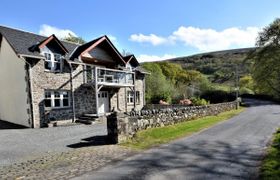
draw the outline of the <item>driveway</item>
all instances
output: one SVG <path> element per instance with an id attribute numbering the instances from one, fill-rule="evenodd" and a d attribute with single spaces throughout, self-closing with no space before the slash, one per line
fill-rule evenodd
<path id="1" fill-rule="evenodd" d="M 239 115 L 227 121 L 221 123 L 211 128 L 204 131 L 185 138 L 180 139 L 168 144 L 148 150 L 143 153 L 133 156 L 115 164 L 111 164 L 95 172 L 90 173 L 74 179 L 154 179 L 160 179 L 158 180 L 170 179 L 256 179 L 258 174 L 258 168 L 266 147 L 273 134 L 280 125 L 280 106 L 272 104 L 268 102 L 249 100 L 248 102 L 251 106 Z"/>
<path id="2" fill-rule="evenodd" d="M 102 136 L 107 135 L 106 125 L 101 123 L 90 125 L 77 125 L 64 127 L 60 127 L 37 129 L 12 129 L 0 130 L 0 166 L 5 165 L 9 165 L 13 163 L 23 161 L 37 156 L 41 156 L 47 153 L 60 152 L 64 152 L 72 149 L 67 146 L 75 144 L 83 139 L 85 139 L 96 136 Z"/>

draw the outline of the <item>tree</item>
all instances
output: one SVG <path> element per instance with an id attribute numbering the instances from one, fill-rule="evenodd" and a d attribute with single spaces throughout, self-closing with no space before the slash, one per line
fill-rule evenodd
<path id="1" fill-rule="evenodd" d="M 82 37 L 78 37 L 74 36 L 70 33 L 69 32 L 68 36 L 62 39 L 63 40 L 76 43 L 81 44 L 85 44 L 86 42 Z"/>
<path id="2" fill-rule="evenodd" d="M 147 70 L 147 71 L 151 72 L 151 75 L 148 75 L 146 79 L 146 98 L 148 103 L 157 103 L 161 99 L 169 102 L 172 100 L 173 103 L 178 103 L 179 99 L 190 97 L 198 93 L 203 89 L 209 89 L 209 82 L 206 77 L 199 72 L 194 70 L 185 70 L 178 64 L 166 62 L 154 62 L 150 63 L 145 63 L 141 66 Z"/>
<path id="3" fill-rule="evenodd" d="M 163 74 L 161 69 L 159 65 L 155 63 L 145 63 L 141 66 L 144 68 L 148 71 L 152 73 L 146 77 L 146 99 L 148 103 L 159 103 L 160 100 L 164 100 L 168 102 L 172 101 L 171 100 L 172 88 L 173 90 L 171 83 L 166 78 Z"/>
<path id="4" fill-rule="evenodd" d="M 249 59 L 253 59 L 252 76 L 257 86 L 258 92 L 259 93 L 270 95 L 280 99 L 280 18 L 275 19 L 270 25 L 264 28 L 259 34 L 256 44 L 258 48 L 248 56 Z"/>

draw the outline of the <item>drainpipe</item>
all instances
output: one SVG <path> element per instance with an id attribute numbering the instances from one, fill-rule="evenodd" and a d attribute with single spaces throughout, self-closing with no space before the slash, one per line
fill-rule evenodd
<path id="1" fill-rule="evenodd" d="M 143 106 L 147 105 L 146 104 L 145 99 L 145 89 L 146 89 L 145 85 L 146 81 L 145 83 L 146 79 L 145 81 L 145 76 L 144 74 L 143 87 Z"/>
<path id="2" fill-rule="evenodd" d="M 72 122 L 75 122 L 76 120 L 75 104 L 74 94 L 73 81 L 73 74 L 72 74 L 73 72 L 73 68 L 71 63 L 69 63 L 70 67 L 70 83 L 71 93 L 72 97 L 71 95 L 72 99 L 72 111 L 73 113 Z"/>
<path id="3" fill-rule="evenodd" d="M 134 110 L 137 110 L 135 109 L 136 107 L 136 91 L 135 86 L 136 78 L 135 77 L 136 73 L 134 71 L 133 76 L 133 81 L 134 87 L 133 85 L 134 99 Z"/>
<path id="4" fill-rule="evenodd" d="M 94 82 L 95 86 L 95 92 L 96 106 L 96 113 L 99 118 L 98 105 L 99 107 L 98 96 L 98 78 L 97 80 L 98 72 L 97 74 L 98 69 L 97 66 L 94 66 L 95 73 L 94 77 L 95 75 L 94 79 L 95 77 L 95 84 Z"/>

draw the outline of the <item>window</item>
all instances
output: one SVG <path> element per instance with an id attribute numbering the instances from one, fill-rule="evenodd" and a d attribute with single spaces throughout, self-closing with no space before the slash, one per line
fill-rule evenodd
<path id="1" fill-rule="evenodd" d="M 58 108 L 69 107 L 70 105 L 70 99 L 69 92 L 67 91 L 45 91 L 45 107 L 52 108 Z"/>
<path id="2" fill-rule="evenodd" d="M 46 57 L 45 62 L 45 69 L 50 70 L 51 70 L 52 65 L 51 58 L 51 54 L 49 53 L 44 53 L 45 59 Z"/>
<path id="3" fill-rule="evenodd" d="M 128 91 L 127 94 L 127 103 L 130 104 L 134 103 L 134 95 L 133 91 Z"/>
<path id="4" fill-rule="evenodd" d="M 62 68 L 62 56 L 59 54 L 53 53 L 55 54 L 49 53 L 44 53 L 45 59 L 45 69 L 52 72 L 61 72 Z"/>
<path id="5" fill-rule="evenodd" d="M 134 102 L 134 92 L 132 91 L 127 91 L 127 103 L 129 104 L 133 104 Z M 139 104 L 140 102 L 140 92 L 138 91 L 136 91 L 136 104 Z"/>
<path id="6" fill-rule="evenodd" d="M 51 92 L 45 92 L 45 107 L 51 107 L 51 100 L 52 102 L 51 97 Z"/>
<path id="7" fill-rule="evenodd" d="M 54 54 L 54 71 L 61 71 L 61 66 L 62 58 L 60 54 Z"/>
<path id="8" fill-rule="evenodd" d="M 136 104 L 140 104 L 140 92 L 138 91 L 136 91 Z"/>

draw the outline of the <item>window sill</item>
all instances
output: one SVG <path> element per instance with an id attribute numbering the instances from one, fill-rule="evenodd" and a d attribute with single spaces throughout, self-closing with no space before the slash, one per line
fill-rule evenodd
<path id="1" fill-rule="evenodd" d="M 54 110 L 64 110 L 71 109 L 71 106 L 67 106 L 69 107 L 45 107 L 45 110 L 49 111 Z"/>
<path id="2" fill-rule="evenodd" d="M 64 73 L 61 71 L 56 71 L 44 70 L 44 72 L 57 74 L 58 73 Z"/>
<path id="3" fill-rule="evenodd" d="M 134 106 L 134 103 L 127 103 L 128 106 Z M 140 103 L 136 103 L 135 105 L 140 105 Z"/>

